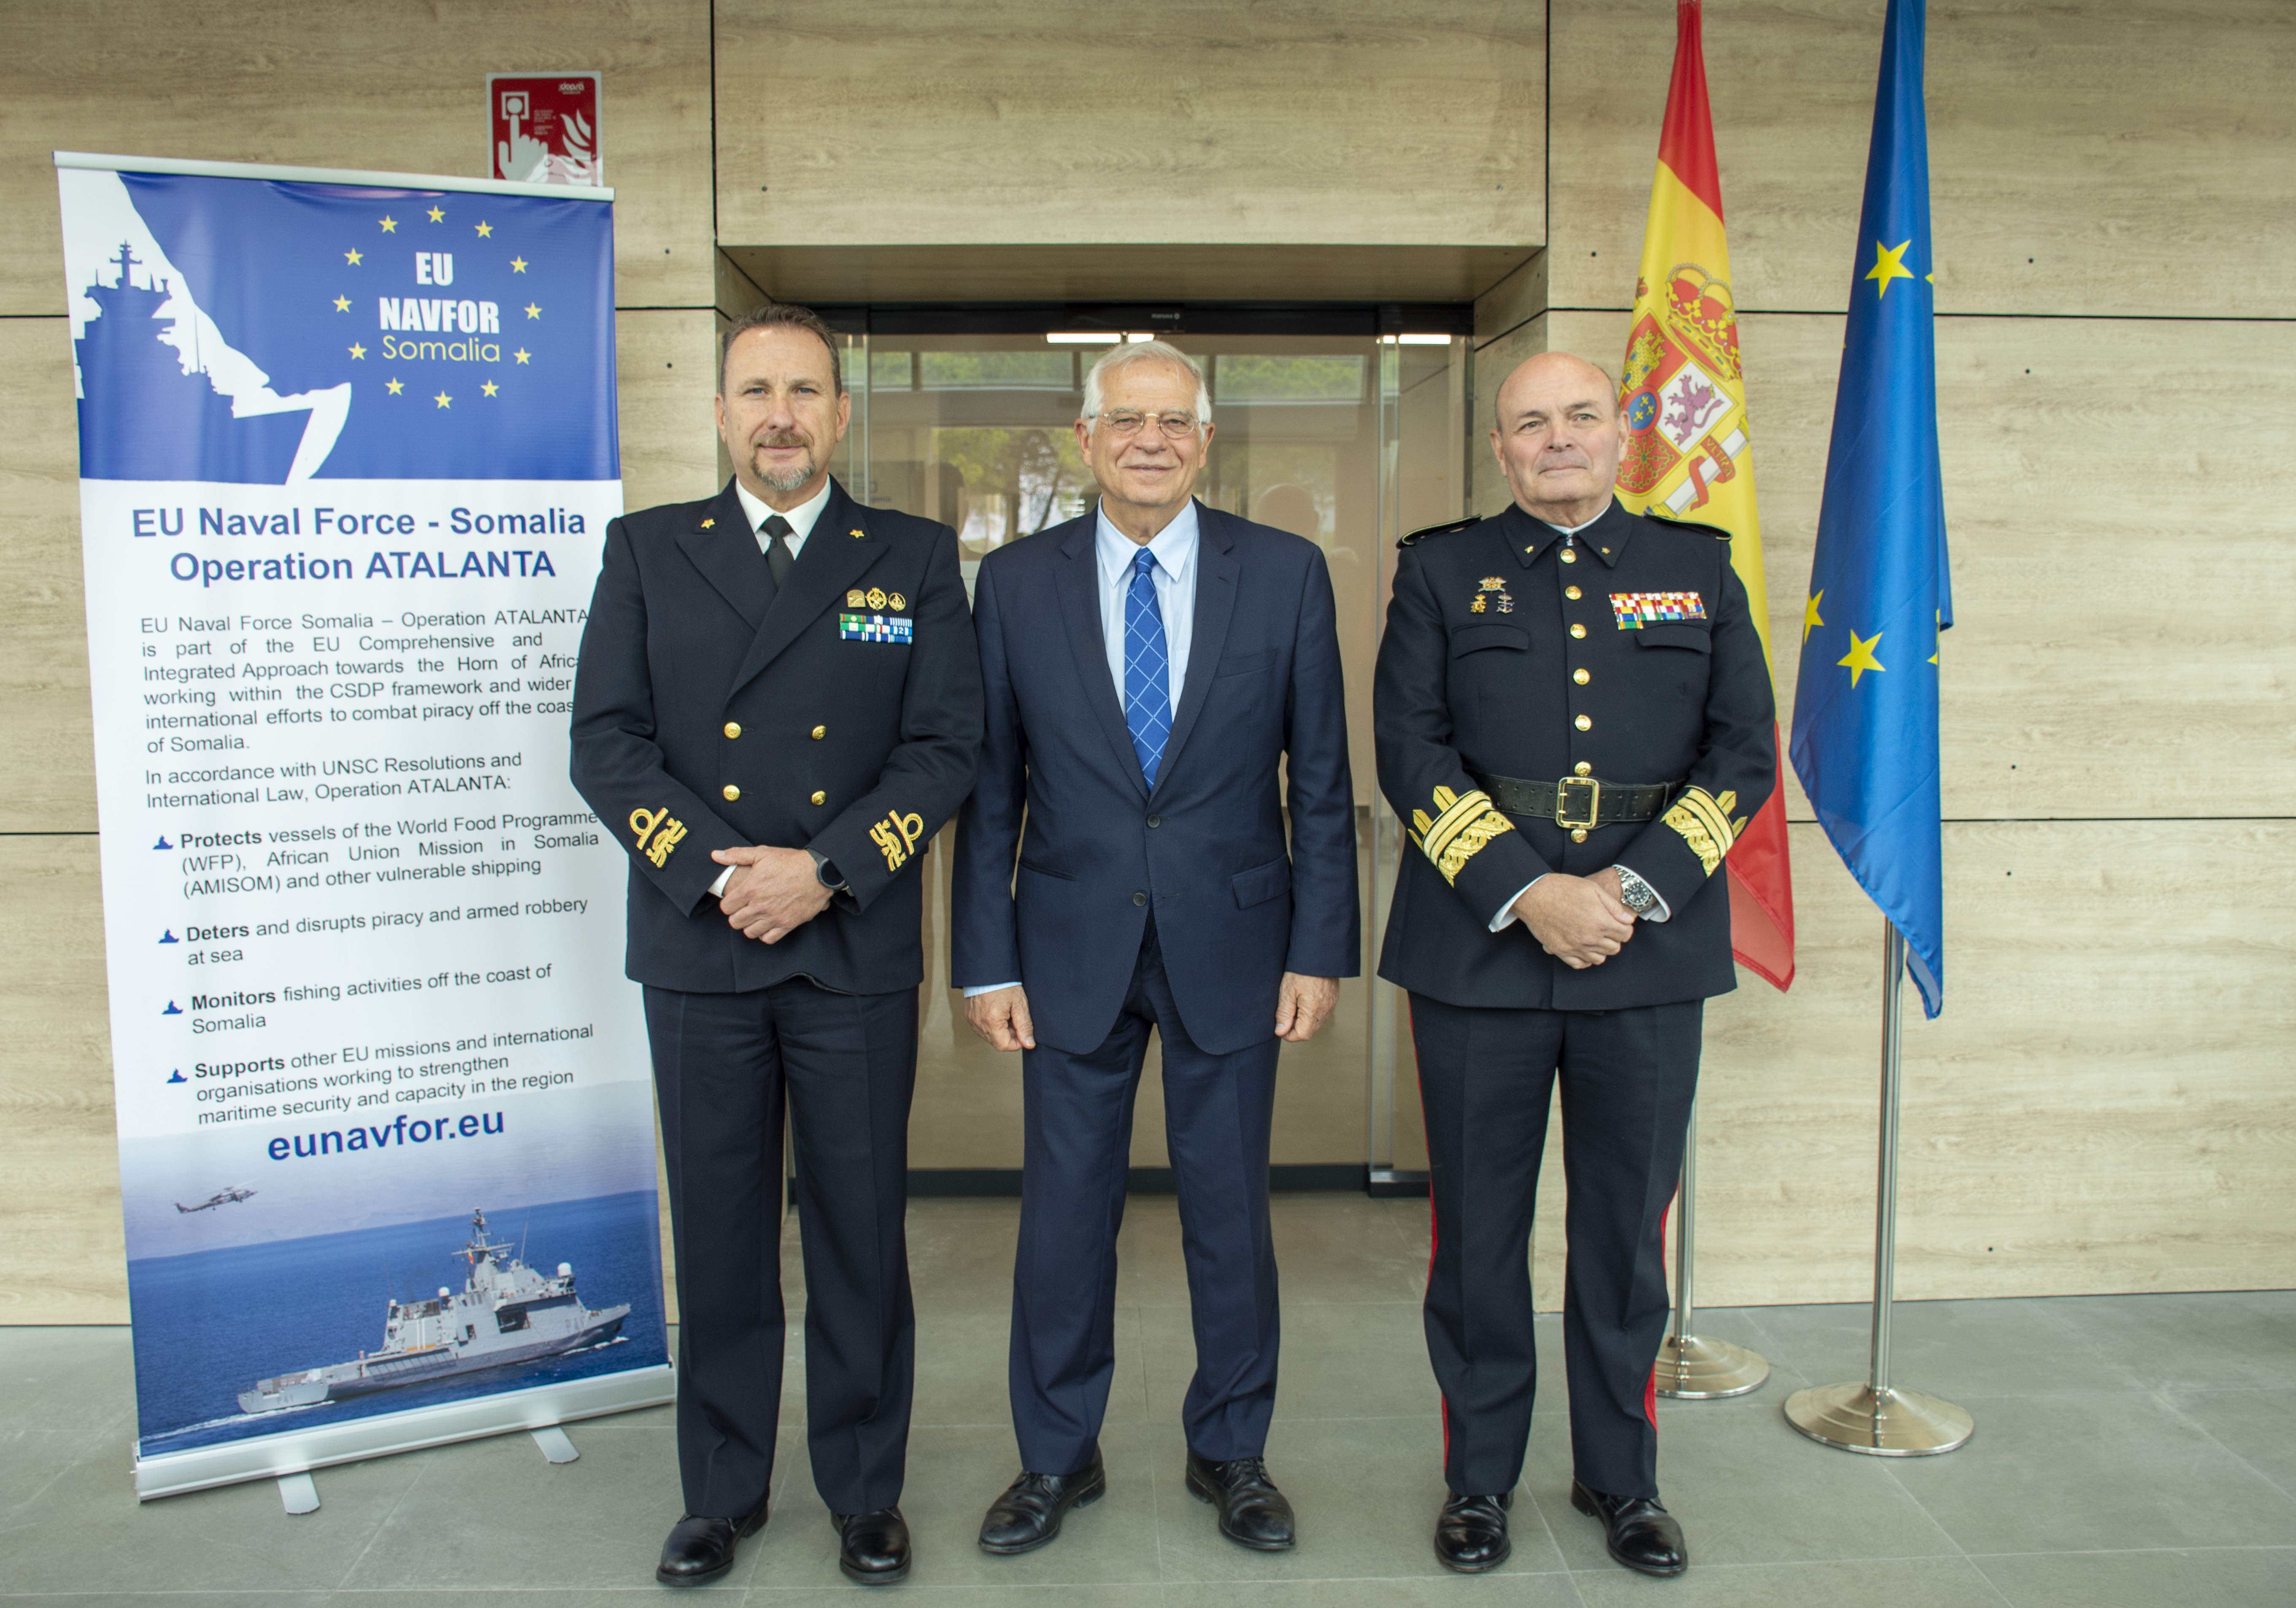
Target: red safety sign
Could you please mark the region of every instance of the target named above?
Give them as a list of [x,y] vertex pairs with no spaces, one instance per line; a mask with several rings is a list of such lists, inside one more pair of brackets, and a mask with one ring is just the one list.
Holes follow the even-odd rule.
[[593,70],[546,75],[488,75],[488,81],[492,177],[520,182],[583,186],[603,186],[603,162],[599,136],[600,74]]

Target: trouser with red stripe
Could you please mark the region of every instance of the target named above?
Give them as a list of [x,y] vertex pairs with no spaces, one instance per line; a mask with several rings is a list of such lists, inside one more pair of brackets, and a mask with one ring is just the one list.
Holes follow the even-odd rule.
[[1430,1156],[1434,1236],[1423,1322],[1445,1412],[1447,1483],[1455,1493],[1478,1495],[1513,1490],[1524,1461],[1537,1377],[1528,1249],[1550,1103],[1559,1077],[1567,1190],[1564,1336],[1574,1473],[1590,1489],[1627,1497],[1657,1495],[1652,1367],[1670,1314],[1663,1243],[1668,1209],[1677,1184],[1700,1056],[1702,1000],[1600,1013],[1459,1007],[1413,994],[1412,1020]]

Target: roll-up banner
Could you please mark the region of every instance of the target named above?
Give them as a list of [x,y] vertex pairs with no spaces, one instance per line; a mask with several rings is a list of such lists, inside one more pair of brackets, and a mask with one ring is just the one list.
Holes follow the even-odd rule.
[[619,975],[623,857],[570,787],[566,748],[573,667],[605,523],[619,512],[610,190],[58,153],[81,455],[81,510],[117,1120],[137,1387],[136,1489],[145,1498],[669,1399],[649,1092],[637,997]]

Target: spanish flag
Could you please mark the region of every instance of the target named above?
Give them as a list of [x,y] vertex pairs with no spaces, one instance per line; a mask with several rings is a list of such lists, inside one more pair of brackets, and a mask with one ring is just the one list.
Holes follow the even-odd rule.
[[[1620,384],[1629,435],[1616,485],[1620,499],[1628,509],[1710,524],[1730,532],[1733,566],[1751,598],[1754,622],[1769,653],[1767,613],[1750,442],[1728,257],[1702,54],[1700,0],[1677,0],[1677,41]],[[1734,952],[1738,961],[1784,990],[1794,972],[1792,901],[1782,762],[1778,786],[1739,834],[1728,857]]]

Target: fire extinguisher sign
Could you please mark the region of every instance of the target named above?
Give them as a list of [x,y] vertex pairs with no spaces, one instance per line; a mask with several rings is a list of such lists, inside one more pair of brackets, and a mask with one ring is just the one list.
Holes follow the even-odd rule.
[[490,125],[490,173],[496,179],[577,186],[603,186],[603,162],[599,135],[600,72],[574,71],[554,74],[490,74],[487,79]]

